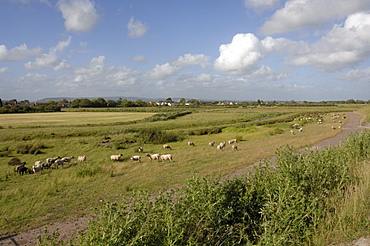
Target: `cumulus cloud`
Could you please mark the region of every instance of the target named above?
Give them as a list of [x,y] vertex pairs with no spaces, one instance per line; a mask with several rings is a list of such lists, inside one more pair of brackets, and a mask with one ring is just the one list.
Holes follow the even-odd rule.
[[360,69],[351,70],[346,73],[337,76],[338,79],[344,80],[362,85],[370,85],[370,67],[367,68],[362,70]]
[[219,49],[220,55],[214,62],[214,70],[225,72],[231,75],[241,75],[249,73],[257,69],[257,63],[263,59],[269,54],[274,52],[279,53],[289,52],[296,53],[300,53],[304,50],[307,50],[305,43],[301,42],[296,42],[283,38],[279,38],[275,39],[271,37],[267,37],[260,41],[255,35],[251,33],[245,34],[236,34],[230,43],[221,45]]
[[0,74],[10,72],[11,70],[7,67],[0,67]]
[[278,6],[280,1],[281,0],[245,0],[244,3],[246,7],[249,7],[253,9],[258,12],[259,11],[263,10],[272,9]]
[[137,79],[138,72],[132,69],[129,69],[125,67],[107,66],[105,64],[105,56],[100,56],[92,59],[89,64],[88,68],[80,68],[75,70],[75,75],[73,79],[67,84],[70,86],[84,86],[101,85],[105,84],[110,85],[131,85],[136,83]]
[[283,8],[276,11],[270,19],[260,28],[260,32],[265,35],[268,35],[276,33],[284,33],[306,27],[319,28],[329,20],[342,18],[348,15],[356,12],[370,9],[370,3],[366,0],[334,0],[288,0]]
[[189,54],[185,54],[184,56],[180,56],[177,60],[173,61],[170,63],[166,63],[162,65],[156,65],[152,70],[148,71],[146,75],[150,78],[153,79],[164,79],[173,75],[174,75],[180,70],[186,67],[193,65],[198,65],[204,69],[208,64],[210,57],[206,56],[202,54],[193,55]]
[[146,25],[145,25],[140,21],[135,21],[133,16],[131,18],[127,26],[129,32],[128,34],[130,38],[135,38],[140,37],[145,35],[148,29]]
[[24,65],[26,69],[31,69],[52,68],[56,71],[63,70],[71,69],[69,68],[73,67],[64,60],[61,60],[57,55],[56,53],[63,50],[70,45],[71,39],[70,35],[67,41],[60,41],[56,46],[51,48],[49,53],[45,54],[43,54],[39,57],[33,62],[28,62]]
[[313,65],[317,67],[320,71],[329,72],[335,71],[354,66],[366,59],[370,54],[370,12],[360,12],[349,16],[348,16],[343,25],[337,25],[329,32],[318,41],[312,44],[309,50],[305,54],[298,56],[292,58],[291,64],[296,66]]
[[15,47],[12,49],[8,50],[6,46],[4,45],[0,45],[0,61],[14,61],[23,60],[29,57],[30,56],[37,56],[42,53],[42,49],[38,47],[37,48],[29,49],[28,48],[26,44],[22,44],[22,45]]
[[147,60],[144,56],[140,55],[138,55],[130,59],[131,61],[141,63],[146,63],[147,61]]
[[245,78],[252,79],[259,79],[262,81],[274,81],[281,80],[287,78],[292,74],[288,72],[283,72],[279,73],[277,72],[272,68],[268,66],[264,65],[263,64],[260,68],[253,72],[245,76]]
[[65,27],[68,31],[72,30],[77,31],[87,32],[91,30],[95,25],[99,19],[99,15],[97,13],[93,2],[89,0],[58,0],[57,6],[62,13],[63,17],[65,21]]

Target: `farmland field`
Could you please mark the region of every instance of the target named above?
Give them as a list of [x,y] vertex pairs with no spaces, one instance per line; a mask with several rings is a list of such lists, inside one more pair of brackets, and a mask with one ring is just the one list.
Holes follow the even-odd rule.
[[[279,147],[288,145],[298,148],[313,145],[322,140],[334,136],[340,129],[333,130],[332,126],[338,127],[345,123],[345,112],[356,110],[363,110],[363,107],[350,105],[346,107],[299,107],[221,108],[217,107],[179,108],[154,112],[150,109],[137,112],[72,111],[56,113],[32,114],[12,114],[0,115],[1,122],[0,129],[0,207],[0,236],[37,227],[47,222],[90,214],[95,207],[99,207],[102,201],[120,201],[133,190],[142,189],[152,192],[184,185],[191,176],[211,177],[224,176],[253,164],[258,160],[272,156]],[[14,166],[7,165],[11,159],[18,158],[30,168],[36,161],[44,161],[49,157],[75,156],[72,162],[80,155],[86,155],[88,160],[75,166],[47,169],[40,173],[20,176],[14,172]],[[149,153],[173,154],[174,162],[151,162],[145,155]],[[229,144],[221,151],[207,145],[212,141],[218,143],[237,138],[238,151],[233,151]],[[152,142],[147,139],[148,132],[161,137],[173,137],[167,142]],[[289,131],[295,123],[303,127],[303,131],[291,135]],[[123,154],[121,161],[111,161],[109,157],[114,154]],[[134,162],[129,159],[134,155],[140,155],[143,162]],[[169,144],[173,150],[165,150],[161,147],[163,143]],[[145,149],[143,153],[136,152],[139,145]],[[338,115],[341,120],[332,120],[332,114]],[[188,146],[187,141],[193,141],[196,146]],[[319,120],[324,123],[317,124]],[[103,142],[110,143],[98,145]]]

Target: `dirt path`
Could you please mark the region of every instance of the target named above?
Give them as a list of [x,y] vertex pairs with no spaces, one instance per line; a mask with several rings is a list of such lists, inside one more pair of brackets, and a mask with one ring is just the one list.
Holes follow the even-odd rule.
[[[344,142],[349,135],[359,132],[362,132],[365,127],[361,126],[362,116],[355,113],[346,113],[348,117],[348,121],[346,123],[341,129],[342,131],[332,138],[324,140],[314,146],[320,149],[325,147],[334,146]],[[70,219],[66,221],[48,224],[47,227],[49,232],[54,232],[58,227],[60,235],[60,239],[65,240],[77,237],[79,231],[87,229],[87,222],[89,219],[89,217]],[[36,237],[43,234],[44,227],[40,227],[26,232],[21,232],[21,233],[0,238],[0,245],[37,245]],[[254,165],[253,165],[245,169],[240,170],[224,178],[231,178],[235,176],[241,175],[251,171]],[[363,245],[370,245],[370,241],[369,244],[360,244]]]

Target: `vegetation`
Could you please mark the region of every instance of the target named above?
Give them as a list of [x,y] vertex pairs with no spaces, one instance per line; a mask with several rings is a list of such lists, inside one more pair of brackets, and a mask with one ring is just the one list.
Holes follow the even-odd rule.
[[[0,132],[0,150],[9,154],[0,157],[0,233],[5,235],[37,227],[47,222],[63,220],[67,217],[83,216],[91,213],[91,208],[98,208],[95,220],[91,222],[91,232],[109,221],[124,221],[133,228],[129,236],[122,234],[108,234],[124,227],[110,223],[103,238],[108,238],[113,243],[122,237],[133,242],[150,242],[158,235],[163,236],[163,244],[212,244],[217,241],[229,244],[284,242],[331,242],[335,239],[336,223],[339,219],[343,229],[349,213],[338,207],[346,197],[356,198],[350,187],[357,187],[366,181],[353,182],[353,177],[358,177],[367,172],[356,168],[365,166],[360,153],[367,148],[366,142],[359,137],[352,141],[352,145],[336,152],[300,153],[295,151],[339,133],[330,127],[343,124],[332,121],[330,115],[335,112],[344,115],[347,111],[360,110],[365,113],[368,109],[362,105],[341,105],[324,107],[234,107],[203,106],[198,108],[170,107],[161,108],[151,107],[131,108],[127,111],[107,109],[70,109],[55,113],[3,115]],[[41,173],[19,176],[8,163],[13,158],[17,158],[29,167],[36,161],[50,157],[87,155],[87,161],[68,168],[48,169]],[[251,165],[256,161],[275,155],[277,148],[281,167],[275,171],[267,162],[259,168],[255,175],[221,182],[220,178]],[[144,156],[148,153],[159,153],[166,154],[162,147],[162,142],[171,143],[174,163],[150,161]],[[238,152],[227,149],[220,151],[208,146],[209,141],[221,142],[238,138]],[[144,147],[142,163],[132,163],[128,157],[135,155],[138,146]],[[367,221],[357,219],[350,222],[359,225],[349,236],[360,235]],[[304,125],[304,132],[290,136],[289,131],[296,122]],[[31,146],[41,151],[37,154],[17,152],[18,147]],[[94,244],[93,234],[86,234],[80,239],[87,244]],[[285,230],[279,227],[277,212],[281,212],[281,218],[285,218]],[[114,162],[109,159],[110,154],[123,154],[121,161]],[[53,234],[44,239],[44,245],[52,245]],[[334,160],[320,173],[320,167],[326,165],[326,158]],[[323,124],[318,125],[315,120],[301,120],[309,117],[322,120]],[[340,170],[343,166],[347,168],[340,178],[335,170]],[[295,198],[286,202],[277,193]],[[326,228],[321,222],[326,218],[332,222]],[[195,141],[196,147],[187,146],[186,141]],[[281,237],[270,237],[273,231],[281,233]],[[325,194],[315,193],[318,188],[324,187]],[[300,220],[288,222],[295,217],[304,219],[303,225]],[[330,211],[340,211],[344,217],[340,217]],[[294,238],[286,236],[283,231],[293,233]],[[262,183],[271,184],[273,187],[265,187]],[[314,210],[318,208],[322,210],[318,215]],[[154,232],[148,232],[148,225]],[[302,189],[300,180],[305,182]],[[291,215],[284,207],[290,208]],[[299,170],[307,170],[303,175]],[[318,237],[325,234],[325,239]]]
[[[258,168],[254,174],[221,182],[220,179],[210,179],[195,177],[189,179],[185,188],[160,193],[154,197],[145,192],[134,192],[132,197],[121,204],[107,202],[98,212],[96,216],[90,221],[88,231],[81,234],[77,243],[71,242],[67,245],[259,245],[314,245],[320,237],[318,229],[335,226],[335,221],[346,224],[336,210],[349,194],[353,193],[354,188],[360,188],[369,194],[370,186],[365,177],[359,177],[359,167],[370,158],[370,130],[363,134],[351,137],[346,144],[319,152],[301,152],[288,147],[282,148],[277,151],[276,167],[270,166],[268,162]],[[367,233],[370,225],[366,216],[359,219],[354,213],[347,218],[352,223],[354,219],[361,233]],[[364,196],[355,202],[356,209],[366,206],[366,213],[370,212],[370,205]],[[40,245],[49,245],[56,237],[49,236],[39,241]],[[328,218],[332,220],[327,225]],[[324,245],[321,240],[319,245]]]

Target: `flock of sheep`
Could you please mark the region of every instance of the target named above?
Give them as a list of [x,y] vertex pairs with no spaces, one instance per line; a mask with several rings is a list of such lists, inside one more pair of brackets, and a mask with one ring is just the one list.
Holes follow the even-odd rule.
[[[58,168],[60,166],[64,166],[65,163],[68,163],[68,168],[77,164],[77,161],[71,163],[71,160],[75,158],[74,156],[60,158],[62,157],[56,156],[58,157],[51,158],[47,158],[45,163],[41,161],[36,161],[34,165],[33,164],[32,169],[30,169],[26,167],[26,163],[24,162],[20,165],[19,165],[15,168],[15,172],[17,172],[22,176],[23,174],[30,173],[37,173],[50,168],[54,165],[55,168]],[[86,161],[86,156],[78,156],[77,160],[80,162]]]
[[[158,153],[154,154],[148,154],[150,153],[146,154],[146,157],[148,157],[150,161],[156,160],[161,161],[166,161],[173,162],[173,158],[171,154],[162,154]],[[134,162],[136,161],[140,163],[142,159],[140,155],[135,155],[130,157],[130,160]],[[227,142],[231,145],[232,150],[237,150],[237,145],[233,144],[237,142],[236,138],[231,140]],[[123,155],[121,154],[117,154],[119,155],[111,155],[110,159],[113,161],[119,161],[120,159]],[[223,150],[226,146],[226,142],[221,142],[217,147],[218,150]],[[163,144],[163,148],[167,150],[172,150],[172,148],[167,144]],[[189,145],[187,146],[195,146],[194,142],[189,141],[187,144]],[[139,152],[143,152],[143,147],[138,147],[137,151]],[[208,146],[214,146],[216,142],[209,142]]]

